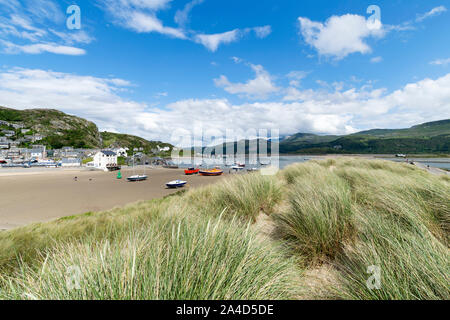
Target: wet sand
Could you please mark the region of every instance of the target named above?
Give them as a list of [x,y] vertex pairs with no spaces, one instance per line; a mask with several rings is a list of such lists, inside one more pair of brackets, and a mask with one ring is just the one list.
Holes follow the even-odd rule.
[[[148,180],[141,182],[127,182],[126,177],[133,174],[130,169],[122,170],[122,180],[116,179],[117,172],[90,171],[83,169],[59,169],[43,168],[38,170],[22,169],[0,169],[0,229],[9,229],[35,222],[43,222],[66,216],[93,211],[102,211],[134,202],[164,197],[181,189],[167,189],[164,184],[172,180],[181,179],[189,182],[185,189],[214,183],[224,177],[185,176],[183,169],[166,169],[162,168],[146,169]],[[136,174],[142,174],[142,169],[137,169]],[[73,179],[77,175],[77,182]]]

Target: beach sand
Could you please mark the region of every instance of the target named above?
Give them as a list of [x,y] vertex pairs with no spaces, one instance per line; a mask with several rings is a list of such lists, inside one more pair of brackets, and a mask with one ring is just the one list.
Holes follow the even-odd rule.
[[[49,169],[44,168],[36,170],[22,169],[0,169],[0,229],[9,229],[35,222],[43,222],[67,216],[93,211],[102,211],[134,202],[163,197],[182,189],[167,189],[164,183],[178,179],[184,180],[189,183],[184,189],[205,185],[216,182],[224,177],[204,177],[197,175],[185,176],[183,169],[171,169],[157,168],[145,169],[149,180],[141,182],[127,182],[126,177],[133,174],[132,169],[122,169],[122,180],[116,179],[117,172],[90,171],[83,169]],[[137,169],[135,174],[142,174],[142,169]],[[77,175],[77,182],[73,179]]]

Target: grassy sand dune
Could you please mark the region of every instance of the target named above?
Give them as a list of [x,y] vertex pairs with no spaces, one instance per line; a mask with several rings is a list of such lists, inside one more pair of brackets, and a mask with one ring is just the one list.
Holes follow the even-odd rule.
[[[410,165],[376,160],[338,158],[293,165],[273,176],[254,174],[229,177],[218,183],[161,199],[134,204],[123,208],[71,217],[48,223],[36,224],[0,233],[0,298],[7,299],[310,299],[318,298],[341,299],[450,299],[449,276],[450,182],[448,178],[431,175]],[[380,269],[380,289],[369,289],[366,283],[371,275],[367,270],[371,265]],[[72,269],[80,270],[79,289],[70,289],[66,283]]]

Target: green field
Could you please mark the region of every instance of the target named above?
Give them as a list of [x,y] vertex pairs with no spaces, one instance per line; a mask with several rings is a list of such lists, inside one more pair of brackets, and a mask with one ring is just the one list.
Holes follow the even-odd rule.
[[[0,233],[0,298],[5,299],[443,299],[449,299],[450,183],[448,176],[434,176],[411,165],[378,160],[342,158],[291,165],[274,176],[262,176],[257,173],[231,176],[216,184],[184,192],[162,199],[138,203],[108,211],[68,217],[52,222],[36,224]],[[370,266],[380,269],[380,287],[369,289],[366,283],[371,275]],[[77,269],[77,288],[68,286],[68,277]]]

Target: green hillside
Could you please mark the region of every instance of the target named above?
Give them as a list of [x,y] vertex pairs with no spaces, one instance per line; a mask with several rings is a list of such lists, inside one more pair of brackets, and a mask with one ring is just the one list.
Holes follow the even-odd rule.
[[173,145],[159,141],[149,141],[143,138],[131,135],[125,134],[121,134],[108,132],[104,131],[106,132],[101,132],[102,144],[104,148],[122,147],[126,147],[132,150],[136,148],[142,148],[144,153],[148,154],[152,153],[152,150],[160,148],[164,148],[169,147],[171,150],[163,153],[169,155],[173,147]]
[[[93,122],[52,109],[35,109],[17,110],[8,108],[0,107],[0,120],[6,121],[12,124],[23,124],[25,128],[31,129],[31,133],[43,135],[44,139],[38,142],[52,148],[60,148],[64,146],[72,146],[76,148],[95,148],[100,147],[100,137],[97,126]],[[16,138],[24,137],[20,130],[17,130]]]
[[[106,132],[100,133],[95,123],[76,116],[69,115],[57,110],[51,109],[34,109],[18,110],[4,107],[0,107],[0,121],[6,121],[10,125],[0,124],[0,136],[4,135],[1,130],[10,130],[15,131],[15,135],[10,139],[15,140],[19,139],[21,140],[28,135],[42,135],[43,139],[35,143],[46,145],[49,149],[57,149],[67,146],[72,146],[76,148],[86,148],[127,147],[131,149],[136,148],[142,148],[145,153],[149,153],[158,146],[162,148],[166,147],[173,148],[171,144],[163,143],[159,141],[150,141],[136,136]],[[14,128],[13,125],[23,125],[24,129],[29,129],[29,132],[23,133],[21,129]],[[28,147],[32,142],[22,142],[21,146]]]
[[280,153],[305,154],[318,154],[333,153],[337,154],[360,153],[407,153],[411,154],[430,153],[445,154],[450,152],[450,120],[441,120],[417,125],[407,129],[375,129],[344,136],[322,136],[300,133],[292,136],[280,142]]

